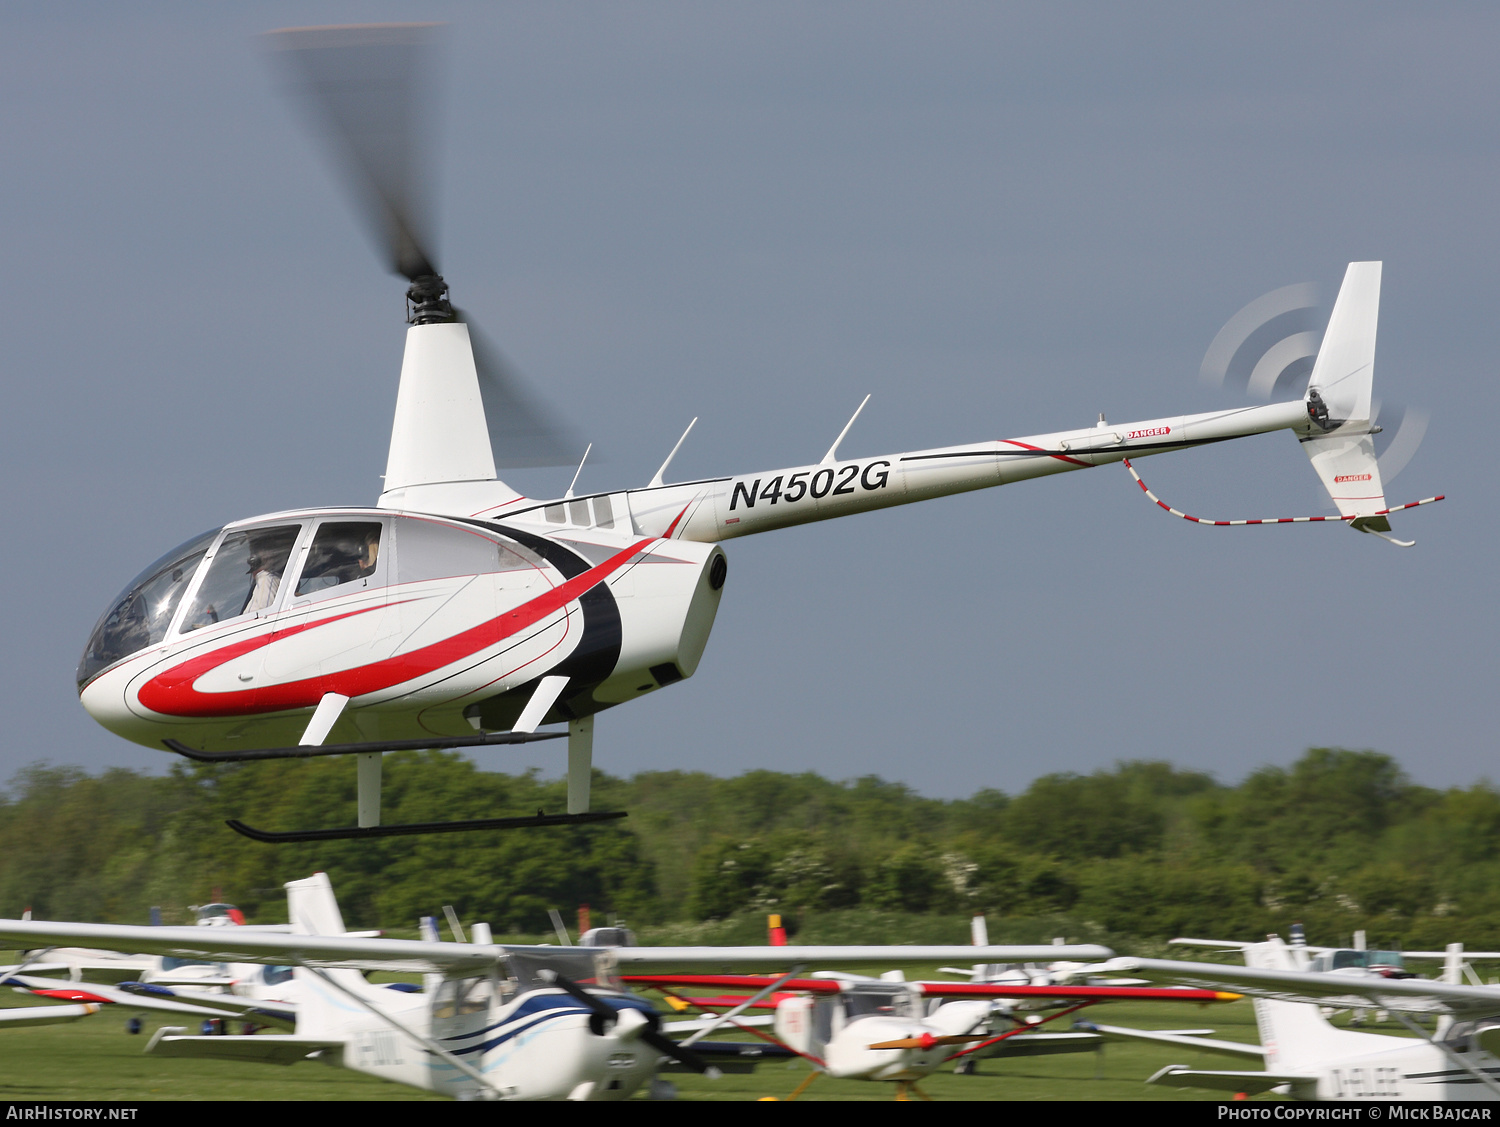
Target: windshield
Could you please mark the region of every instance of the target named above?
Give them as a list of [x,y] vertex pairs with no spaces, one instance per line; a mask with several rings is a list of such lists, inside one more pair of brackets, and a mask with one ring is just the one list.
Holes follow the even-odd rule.
[[77,681],[80,689],[97,674],[117,661],[163,640],[174,613],[201,560],[218,533],[217,528],[200,535],[172,550],[153,563],[132,581],[96,625],[77,669]]
[[552,985],[550,977],[544,977],[539,973],[544,969],[562,975],[580,986],[602,988],[614,991],[621,990],[621,985],[615,973],[613,954],[583,948],[559,948],[552,951],[540,952],[535,950],[520,952],[513,950],[507,952],[511,975],[522,991]]
[[1331,969],[1343,969],[1353,967],[1364,968],[1383,966],[1402,968],[1404,964],[1403,954],[1399,951],[1359,950],[1344,949],[1332,952]]

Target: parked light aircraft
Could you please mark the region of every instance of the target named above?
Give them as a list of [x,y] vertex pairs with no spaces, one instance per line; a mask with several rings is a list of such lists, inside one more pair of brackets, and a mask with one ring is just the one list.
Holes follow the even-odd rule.
[[[907,982],[897,972],[874,979],[832,972],[801,979],[789,973],[778,978],[719,974],[623,975],[625,983],[659,989],[679,1002],[707,1011],[730,1006],[717,1020],[728,1027],[738,1026],[739,1014],[758,1006],[771,1006],[775,1010],[774,1037],[745,1030],[808,1061],[815,1069],[790,1098],[798,1096],[817,1076],[895,1082],[898,1100],[907,1100],[909,1091],[927,1099],[915,1084],[946,1063],[971,1061],[983,1056],[1025,1056],[1089,1050],[1099,1047],[1100,1037],[1091,1032],[1039,1033],[1041,1025],[1103,1001],[1142,1000],[1205,1003],[1238,1000],[1239,994],[1214,990],[1128,986]],[[711,1023],[684,1041],[706,1054],[728,1053],[741,1060],[746,1046],[697,1043],[718,1025]],[[696,999],[681,992],[702,987],[756,990],[747,997]]]
[[[1372,445],[1371,391],[1382,264],[1350,263],[1304,396],[1290,402],[1079,428],[919,451],[847,459],[839,451],[853,418],[817,463],[669,484],[664,477],[679,445],[645,486],[542,500],[521,496],[496,475],[529,449],[528,411],[477,348],[469,319],[453,306],[424,232],[431,226],[416,204],[422,171],[413,155],[426,100],[412,76],[426,28],[388,26],[282,31],[270,37],[277,54],[341,155],[393,269],[407,278],[408,330],[383,487],[374,508],[307,508],[237,520],[175,547],[143,571],[103,613],[76,671],[81,704],[104,728],[141,744],[219,761],[350,753],[358,756],[358,827],[275,834],[230,822],[241,833],[270,841],[563,823],[623,816],[589,809],[594,715],[692,677],[704,652],[729,569],[721,543],[736,537],[1280,430],[1299,440],[1339,513],[1284,521],[1335,521],[1391,540],[1389,514],[1442,498],[1389,506]],[[563,736],[536,730],[547,723],[568,725],[567,815],[401,826],[379,825],[380,752],[404,748],[467,747]],[[1206,524],[1278,524],[1277,520],[1210,521]]]
[[[1103,947],[746,947],[742,948],[536,947],[492,944],[485,924],[472,925],[470,943],[349,938],[325,875],[287,884],[293,934],[237,928],[180,928],[0,920],[0,939],[28,948],[78,943],[185,958],[292,966],[303,990],[296,1007],[296,1033],[198,1037],[160,1031],[148,1048],[157,1055],[289,1063],[318,1055],[385,1079],[461,1098],[623,1100],[651,1077],[664,1056],[703,1071],[711,1067],[690,1048],[679,1047],[661,1033],[659,1016],[645,999],[623,991],[619,976],[691,969],[798,971],[810,965],[867,965],[901,959],[944,962],[967,954],[992,961],[1109,957]],[[422,991],[367,983],[359,970],[417,971],[427,977]]]
[[[1250,1093],[1279,1090],[1304,1099],[1471,1101],[1500,1099],[1500,987],[1408,978],[1394,979],[1360,972],[1303,970],[1290,947],[1277,937],[1244,947],[1246,967],[1126,958],[1105,963],[1105,968],[1154,980],[1254,994],[1261,1046],[1100,1026],[1100,1032],[1249,1057],[1265,1062],[1263,1071],[1205,1071],[1174,1064],[1157,1072],[1148,1083]],[[1416,1036],[1409,1038],[1336,1028],[1321,1014],[1321,1006],[1344,1008],[1370,1007],[1387,1010]],[[1430,1033],[1413,1019],[1413,1014],[1438,1018]],[[1457,978],[1456,965],[1450,964],[1450,978]]]

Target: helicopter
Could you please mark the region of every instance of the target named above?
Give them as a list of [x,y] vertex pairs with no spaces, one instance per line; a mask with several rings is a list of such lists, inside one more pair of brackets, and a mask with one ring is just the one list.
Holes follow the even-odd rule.
[[[548,429],[450,295],[427,240],[414,138],[420,97],[414,92],[431,25],[382,25],[271,32],[269,44],[336,152],[391,268],[406,279],[407,334],[382,492],[371,508],[306,508],[252,517],[209,530],[163,555],[132,580],[98,620],[77,669],[82,706],[106,729],[135,742],[211,763],[352,754],[357,760],[357,825],[336,829],[272,832],[230,820],[230,828],[259,841],[277,842],[577,824],[624,817],[624,812],[590,810],[595,715],[691,678],[703,657],[729,571],[723,541],[751,534],[1122,461],[1162,509],[1204,525],[1335,521],[1394,542],[1389,515],[1443,498],[1388,506],[1373,450],[1371,389],[1382,263],[1350,263],[1304,395],[1288,402],[1089,427],[875,457],[841,458],[838,452],[869,396],[816,464],[669,484],[664,478],[692,423],[646,486],[545,499],[524,497],[499,478],[498,468],[550,458]],[[530,817],[381,825],[379,804],[382,754],[396,750],[466,748],[567,738],[567,811]],[[1212,522],[1174,510],[1148,490],[1129,460],[1278,430],[1294,433],[1338,508],[1338,515]]]

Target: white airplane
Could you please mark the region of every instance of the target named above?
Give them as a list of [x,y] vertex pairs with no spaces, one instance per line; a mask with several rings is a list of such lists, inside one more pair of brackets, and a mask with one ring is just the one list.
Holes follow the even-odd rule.
[[[1369,974],[1355,968],[1337,971],[1307,970],[1281,938],[1244,946],[1246,967],[1126,958],[1103,964],[1107,969],[1156,981],[1232,990],[1254,995],[1261,1046],[1096,1025],[1097,1032],[1262,1060],[1264,1068],[1256,1071],[1206,1071],[1173,1064],[1153,1075],[1147,1083],[1252,1094],[1279,1090],[1301,1099],[1481,1101],[1500,1099],[1500,987]],[[1409,1038],[1336,1028],[1322,1015],[1323,1006],[1380,1008],[1390,1012],[1415,1035]],[[1413,1015],[1438,1018],[1432,1032],[1422,1027]]]
[[[306,508],[236,520],[170,550],[130,582],[99,619],[76,672],[81,704],[102,726],[129,740],[196,758],[231,761],[333,754],[358,755],[358,826],[338,830],[267,832],[231,820],[231,828],[262,841],[282,841],[556,824],[624,816],[589,809],[594,715],[692,677],[704,652],[728,572],[724,540],[792,526],[1281,430],[1299,440],[1339,515],[1247,520],[1203,520],[1156,502],[1178,516],[1211,526],[1332,521],[1391,540],[1390,514],[1442,499],[1388,505],[1374,453],[1371,394],[1381,276],[1380,262],[1350,263],[1304,396],[1284,403],[1084,427],[910,452],[847,459],[838,453],[856,415],[817,462],[679,483],[664,481],[678,444],[646,486],[545,499],[523,497],[498,477],[497,468],[527,454],[529,413],[478,348],[467,317],[453,306],[423,232],[431,227],[414,203],[422,172],[413,155],[425,97],[412,79],[426,28],[385,26],[277,31],[272,44],[340,154],[394,270],[407,278],[408,331],[382,491],[373,508]],[[391,749],[481,746],[563,736],[537,730],[544,724],[568,725],[567,814],[400,826],[379,824],[380,754]]]
[[[0,920],[0,939],[30,948],[74,942],[212,962],[290,965],[301,988],[293,1034],[191,1036],[160,1029],[147,1048],[153,1055],[290,1063],[311,1058],[327,1058],[381,1078],[460,1098],[613,1100],[625,1098],[650,1079],[665,1056],[702,1072],[712,1067],[690,1047],[681,1047],[662,1034],[659,1017],[647,1001],[622,989],[621,970],[638,975],[696,967],[799,972],[808,965],[866,965],[900,960],[947,961],[968,953],[996,961],[1028,960],[1049,954],[1086,959],[1109,957],[1102,947],[879,947],[615,948],[494,945],[487,925],[473,924],[468,943],[348,937],[326,876],[319,874],[287,885],[293,934],[238,928],[180,928]],[[423,989],[369,984],[359,970],[417,971],[427,976]]]
[[[1042,1033],[1040,1026],[1101,1002],[1131,1000],[1207,1003],[1237,1000],[1240,994],[1214,990],[1125,986],[983,983],[907,982],[898,971],[875,979],[826,971],[807,978],[712,974],[624,975],[626,984],[658,988],[675,1001],[706,1012],[729,1007],[682,1043],[706,1054],[725,1054],[734,1059],[796,1055],[808,1061],[814,1069],[789,1098],[796,1099],[818,1075],[896,1083],[896,1099],[906,1101],[911,1093],[927,1099],[916,1083],[951,1061],[960,1068],[982,1057],[1027,1056],[1094,1050],[1101,1042],[1094,1032]],[[744,1027],[739,1015],[755,1007],[774,1007],[774,1037],[756,1033],[781,1053],[742,1044],[700,1043],[702,1038],[721,1027]],[[747,997],[694,998],[681,991],[706,987],[756,990]]]

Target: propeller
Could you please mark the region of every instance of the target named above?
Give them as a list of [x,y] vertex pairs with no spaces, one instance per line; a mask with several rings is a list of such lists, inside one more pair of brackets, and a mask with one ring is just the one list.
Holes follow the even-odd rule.
[[[540,977],[561,989],[590,1010],[595,1020],[590,1024],[596,1033],[600,1033],[619,1020],[619,1012],[585,990],[579,985],[556,971],[544,970],[539,973]],[[673,1041],[654,1028],[646,1028],[637,1035],[640,1040],[663,1055],[673,1059],[684,1066],[713,1079],[720,1075],[720,1071],[705,1060],[701,1055]]]
[[468,316],[450,304],[448,285],[439,270],[433,244],[430,197],[433,166],[424,144],[428,125],[439,118],[430,77],[438,24],[387,24],[288,29],[268,33],[265,39],[292,94],[322,138],[389,268],[407,279],[407,320],[414,325],[459,321],[467,323],[497,467],[572,465],[583,444],[543,405]]
[[[1318,289],[1313,283],[1299,283],[1275,289],[1251,301],[1230,318],[1212,340],[1200,367],[1200,379],[1213,386],[1230,388],[1260,400],[1300,394],[1315,364],[1327,316],[1320,307]],[[1377,460],[1383,483],[1389,485],[1414,456],[1425,434],[1429,416],[1419,409],[1376,403],[1372,412]]]

